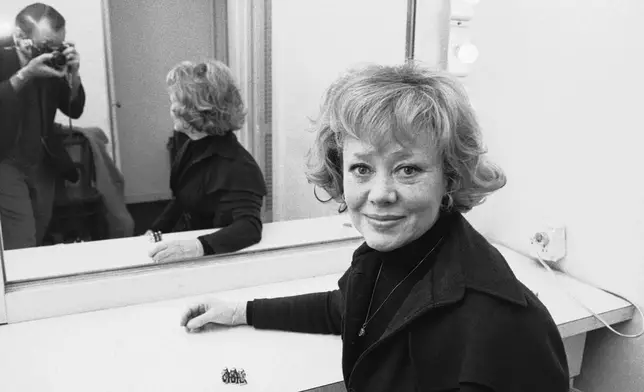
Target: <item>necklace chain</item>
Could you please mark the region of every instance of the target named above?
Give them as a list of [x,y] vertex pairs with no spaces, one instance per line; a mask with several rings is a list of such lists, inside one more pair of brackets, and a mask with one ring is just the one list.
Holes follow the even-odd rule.
[[395,291],[408,277],[412,275],[414,271],[418,268],[436,248],[440,243],[443,238],[442,236],[439,240],[432,248],[417,264],[391,291],[372,315],[369,317],[375,293],[377,286],[383,267],[384,262],[381,262],[380,266],[372,292],[365,320],[361,328],[360,328],[358,336],[361,337],[365,335],[367,325],[375,316],[383,306],[389,298]]

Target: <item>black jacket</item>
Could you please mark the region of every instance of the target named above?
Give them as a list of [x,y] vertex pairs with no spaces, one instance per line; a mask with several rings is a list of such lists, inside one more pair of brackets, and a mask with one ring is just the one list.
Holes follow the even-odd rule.
[[345,383],[349,391],[369,392],[392,391],[567,392],[569,387],[569,372],[565,350],[560,334],[548,311],[535,295],[516,278],[501,254],[490,244],[459,214],[455,214],[443,242],[438,249],[433,267],[413,288],[380,338],[362,353],[356,353],[359,329],[364,321],[378,266],[377,252],[364,244],[355,251],[351,266],[339,281],[339,289],[324,293],[316,293],[278,299],[258,299],[248,303],[248,321],[256,328],[327,334],[341,334],[343,342],[343,357],[342,364]]
[[190,141],[183,133],[175,132],[170,148],[173,152],[173,160],[170,179],[170,186],[174,196],[161,215],[152,225],[151,230],[165,232],[221,228],[221,230],[199,238],[206,254],[213,254],[233,252],[252,245],[260,241],[262,232],[261,211],[266,190],[264,179],[260,168],[252,156],[239,142],[232,131],[223,136],[210,136],[195,142]]
[[[57,110],[59,109],[66,115],[76,120],[83,114],[86,96],[82,84],[75,99],[70,103],[70,88],[64,79],[50,79],[43,79],[43,86],[45,90],[42,95],[41,108],[44,131],[42,140],[48,161],[59,173],[67,179],[74,182],[77,178],[76,168],[63,144],[64,134],[55,132],[54,123]],[[20,62],[15,47],[2,47],[0,51],[0,161],[4,160],[13,148],[19,136],[20,125],[23,115],[24,109],[20,94],[16,92],[10,82],[10,78],[20,69]]]

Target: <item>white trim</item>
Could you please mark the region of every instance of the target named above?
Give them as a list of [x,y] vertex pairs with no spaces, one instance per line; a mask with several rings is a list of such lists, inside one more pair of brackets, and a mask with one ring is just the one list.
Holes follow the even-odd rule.
[[251,11],[251,17],[250,32],[251,40],[249,60],[250,70],[250,84],[249,92],[251,96],[252,106],[248,107],[249,130],[252,134],[252,145],[250,151],[260,167],[265,168],[264,139],[264,103],[262,90],[264,87],[265,74],[266,70],[264,66],[264,24],[265,12],[271,12],[265,9],[265,0],[254,2]]
[[140,194],[135,194],[125,195],[125,203],[128,204],[143,203],[147,202],[164,201],[172,199],[172,195],[171,191],[167,192],[163,192]]
[[112,157],[117,169],[122,170],[121,157],[119,145],[118,118],[116,111],[115,80],[113,69],[114,58],[113,60],[111,25],[110,21],[109,0],[102,0],[103,27],[105,51],[105,62],[108,86],[107,90],[108,96],[108,109],[110,120],[110,139],[112,150]]
[[416,17],[414,43],[414,60],[429,66],[438,68],[442,70],[447,70],[447,65],[448,48],[450,33],[450,12],[449,2],[445,1],[425,0],[419,0],[416,6]]
[[212,2],[213,24],[213,34],[212,38],[214,43],[214,51],[213,56],[214,58],[227,64],[229,63],[229,57],[228,38],[229,34],[228,29],[229,24],[228,21],[227,0],[215,0]]
[[252,131],[254,124],[252,114],[253,103],[252,82],[252,34],[251,17],[252,7],[251,0],[228,0],[228,46],[234,50],[229,50],[228,65],[236,79],[244,102],[248,111],[245,126],[238,131],[239,141],[248,151],[252,153],[254,144]]
[[6,303],[6,288],[5,286],[7,281],[4,266],[4,246],[3,239],[1,221],[0,224],[0,325],[8,323],[8,319]]
[[6,297],[8,322],[13,323],[165,300],[299,279],[342,273],[349,267],[353,252],[362,242],[361,238],[345,241],[337,241],[305,247],[285,249],[241,255],[231,255],[219,258],[185,262],[176,264],[156,265],[128,270],[115,271],[19,284],[9,283]]

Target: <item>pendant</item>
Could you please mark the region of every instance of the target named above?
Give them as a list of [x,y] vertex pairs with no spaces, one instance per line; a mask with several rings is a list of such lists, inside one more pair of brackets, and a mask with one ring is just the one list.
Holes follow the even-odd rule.
[[365,335],[365,326],[363,325],[359,331],[359,332],[358,336],[361,337]]

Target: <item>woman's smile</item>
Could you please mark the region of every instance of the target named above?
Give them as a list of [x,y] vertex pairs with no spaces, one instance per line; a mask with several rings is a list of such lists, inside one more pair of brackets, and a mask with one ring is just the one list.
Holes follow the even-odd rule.
[[401,215],[381,214],[364,214],[364,215],[371,226],[375,229],[384,230],[391,229],[402,223],[405,217]]

